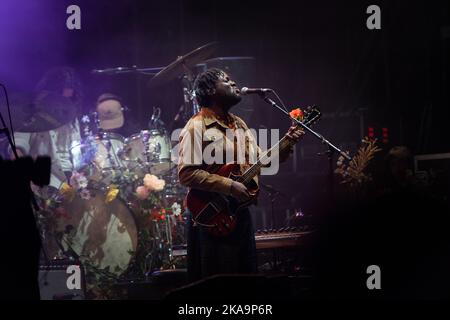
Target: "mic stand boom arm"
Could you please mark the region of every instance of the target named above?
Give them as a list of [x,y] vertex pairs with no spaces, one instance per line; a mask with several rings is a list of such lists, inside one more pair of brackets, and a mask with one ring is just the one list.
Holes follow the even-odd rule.
[[351,160],[351,158],[348,154],[344,152],[329,141],[322,135],[313,130],[309,127],[300,121],[291,117],[289,113],[285,110],[280,107],[277,103],[265,95],[261,95],[262,99],[268,103],[273,107],[275,107],[283,113],[287,115],[289,118],[293,120],[299,125],[318,139],[324,144],[328,146],[330,152],[336,151],[337,152],[341,155],[348,160]]

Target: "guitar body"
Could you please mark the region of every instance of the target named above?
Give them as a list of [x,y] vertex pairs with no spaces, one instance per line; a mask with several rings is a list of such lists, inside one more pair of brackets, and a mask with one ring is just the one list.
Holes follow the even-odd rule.
[[[211,192],[195,189],[191,189],[188,193],[186,199],[186,204],[192,215],[193,221],[201,225],[206,226],[209,233],[216,236],[225,236],[232,232],[236,226],[237,220],[236,216],[242,208],[247,207],[255,202],[259,190],[255,182],[247,185],[251,195],[251,199],[243,203],[238,202],[235,198]],[[236,181],[240,177],[239,172],[239,164],[231,164],[223,165],[216,174],[221,176],[228,177]]]

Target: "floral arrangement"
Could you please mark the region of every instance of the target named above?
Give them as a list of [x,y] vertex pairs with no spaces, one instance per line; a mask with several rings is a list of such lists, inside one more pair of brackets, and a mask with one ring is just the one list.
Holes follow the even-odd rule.
[[[70,179],[69,184],[65,182],[61,185],[59,192],[62,197],[66,200],[70,202],[74,199],[75,195],[78,193],[83,200],[90,200],[91,196],[89,189],[90,183],[87,177],[81,172],[73,171]],[[119,188],[117,184],[112,184],[106,187],[106,197],[105,202],[107,203],[112,201],[117,198],[119,192]]]
[[[148,174],[140,178],[133,173],[122,172],[119,176],[108,185],[102,185],[90,179],[88,173],[73,171],[68,183],[63,183],[58,191],[57,200],[52,202],[54,208],[51,212],[56,212],[58,216],[64,219],[71,219],[70,212],[66,212],[64,203],[73,201],[77,197],[88,201],[93,195],[91,190],[98,190],[99,186],[105,196],[105,203],[111,202],[119,196],[127,201],[134,213],[139,232],[138,243],[135,252],[130,252],[132,259],[128,269],[119,277],[139,278],[155,268],[170,268],[175,261],[169,256],[159,257],[162,259],[149,264],[149,252],[155,251],[156,242],[163,246],[167,246],[166,250],[158,249],[162,252],[169,253],[169,237],[174,241],[183,236],[181,231],[179,235],[175,228],[183,219],[183,205],[180,200],[165,197],[165,193],[160,192],[166,187],[166,182],[154,175]],[[114,286],[120,278],[108,269],[101,269],[88,259],[82,260],[86,265],[86,275],[90,293],[98,299],[109,298],[118,298],[123,294]],[[172,229],[172,234],[165,234]]]
[[73,171],[69,181],[70,182],[70,186],[77,192],[79,192],[81,198],[85,200],[89,200],[90,198],[90,193],[88,189],[88,180],[84,174],[76,171]]
[[160,179],[156,176],[147,173],[143,179],[143,185],[140,185],[136,188],[135,193],[136,197],[141,201],[140,205],[144,210],[145,212],[150,214],[150,219],[155,220],[165,220],[167,215],[172,214],[176,216],[182,215],[181,214],[182,209],[181,205],[176,202],[169,207],[165,207],[162,199],[158,196],[158,192],[163,190],[165,186],[165,181],[162,179]]
[[138,199],[142,200],[146,200],[149,196],[152,191],[157,191],[155,192],[161,191],[163,190],[165,185],[165,181],[161,179],[160,179],[156,176],[150,174],[146,174],[144,177],[143,181],[143,185],[138,186],[136,189],[136,195]]
[[335,173],[341,176],[342,180],[341,183],[346,184],[353,188],[358,187],[372,180],[371,174],[365,172],[370,162],[374,157],[377,152],[382,150],[376,146],[376,139],[370,139],[366,137],[362,141],[362,146],[358,150],[356,154],[348,164],[346,164],[342,155],[338,157],[337,164],[337,168],[335,169]]

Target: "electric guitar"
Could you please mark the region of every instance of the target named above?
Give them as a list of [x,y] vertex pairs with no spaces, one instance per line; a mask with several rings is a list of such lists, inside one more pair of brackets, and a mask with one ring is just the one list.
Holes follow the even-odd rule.
[[[297,142],[285,135],[280,141],[267,151],[262,154],[255,163],[242,174],[239,173],[240,165],[235,163],[224,164],[215,174],[230,178],[245,185],[249,191],[251,196],[249,200],[244,202],[240,202],[233,197],[197,189],[191,189],[186,196],[186,206],[191,211],[193,222],[201,226],[207,227],[207,231],[211,234],[217,236],[226,236],[235,229],[237,220],[236,216],[242,208],[247,207],[255,202],[259,192],[259,188],[253,179],[259,172],[264,163],[268,163],[271,158],[284,150],[292,146]],[[309,126],[317,121],[322,116],[317,107],[307,107],[304,112],[303,123]],[[274,153],[277,148],[280,151]]]

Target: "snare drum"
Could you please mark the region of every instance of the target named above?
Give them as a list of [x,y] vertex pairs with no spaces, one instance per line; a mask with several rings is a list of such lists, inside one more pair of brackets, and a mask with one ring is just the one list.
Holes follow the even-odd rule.
[[125,139],[124,147],[121,153],[121,158],[126,167],[131,171],[142,177],[147,173],[151,173],[156,175],[160,175],[168,171],[171,167],[170,154],[171,148],[170,139],[165,132],[162,132],[158,130],[144,130],[139,133],[137,133]]
[[119,134],[107,132],[102,132],[93,137],[89,137],[83,141],[72,146],[71,152],[74,168],[77,171],[84,172],[89,179],[107,184],[111,183],[111,181],[115,176],[120,175],[121,171],[125,169],[124,165],[119,156],[120,153],[124,145],[124,138]]

